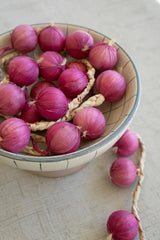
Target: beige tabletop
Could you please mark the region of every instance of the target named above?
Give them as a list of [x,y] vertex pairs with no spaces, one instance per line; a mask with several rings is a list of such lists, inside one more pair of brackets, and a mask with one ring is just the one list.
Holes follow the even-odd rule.
[[[160,1],[150,0],[115,0],[111,1],[107,0],[83,0],[79,1],[75,0],[51,0],[53,1],[45,0],[6,0],[4,1],[0,0],[0,31],[1,33],[11,29],[20,24],[28,24],[48,22],[52,22],[71,23],[91,28],[104,34],[114,39],[129,53],[136,65],[141,78],[142,90],[140,105],[135,117],[130,126],[130,129],[140,134],[144,141],[147,149],[145,166],[145,177],[139,202],[138,203],[140,216],[147,240],[160,240],[160,157],[159,153],[160,135],[160,44]],[[122,189],[115,186],[110,182],[109,175],[109,169],[116,156],[111,149],[104,154],[90,162],[87,166],[77,173],[63,178],[42,178],[24,171],[9,167],[0,161],[0,240],[105,240],[107,235],[106,226],[107,217],[114,211],[120,209],[131,210],[132,195],[131,194],[135,187],[135,183],[127,188]]]

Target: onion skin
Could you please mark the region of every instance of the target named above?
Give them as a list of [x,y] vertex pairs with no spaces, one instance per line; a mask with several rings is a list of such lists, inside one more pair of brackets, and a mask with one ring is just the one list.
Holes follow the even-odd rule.
[[96,43],[91,49],[89,53],[89,60],[92,65],[97,69],[95,70],[103,71],[111,69],[116,65],[118,58],[118,56],[116,48],[114,46],[110,45],[106,42],[98,42],[100,43]]
[[24,92],[20,87],[10,83],[8,83],[0,85],[0,114],[6,115],[8,116],[12,116],[17,114],[22,111],[25,105],[26,100],[25,98],[25,94]]
[[139,224],[138,221],[134,215],[129,212],[125,210],[118,210],[120,211],[116,211],[111,214],[107,222],[107,229],[109,233],[112,233],[112,238],[115,240],[133,240],[136,236],[138,233],[139,228]]
[[8,72],[10,80],[11,81],[20,86],[28,86],[32,84],[37,80],[39,73],[39,69],[37,64],[32,58],[25,56],[17,56],[19,57],[15,57],[9,64],[8,68]]
[[32,86],[30,93],[31,98],[36,99],[38,96],[41,90],[42,90],[48,87],[54,87],[54,84],[50,82],[46,81],[40,81],[36,83]]
[[131,159],[125,158],[118,158],[118,159],[114,161],[110,169],[110,173],[111,181],[116,185],[120,187],[124,187],[128,186],[134,182],[137,176],[137,169],[135,163],[130,160]]
[[122,97],[125,92],[126,88],[126,83],[124,77],[119,73],[113,70],[107,70],[103,72],[98,76],[98,77],[96,81],[96,88],[98,92],[99,93],[100,93],[104,96],[106,101],[113,102],[119,101]]
[[82,72],[76,69],[65,69],[61,74],[58,80],[58,85],[59,87],[64,93],[67,97],[73,98],[75,97],[83,91],[86,87],[88,83],[88,79],[86,75]]
[[122,136],[113,146],[117,148],[116,153],[120,156],[125,157],[130,156],[136,152],[139,146],[139,142],[138,138],[135,133],[129,130],[126,130],[126,131]]
[[48,129],[46,135],[46,142],[50,151],[55,153],[58,154],[65,154],[73,152],[77,150],[80,144],[80,131],[76,126],[71,123],[67,122],[57,122]]
[[85,65],[83,63],[79,62],[72,62],[68,64],[67,63],[67,67],[66,65],[67,69],[73,68],[81,71],[84,73],[87,73],[87,69]]
[[78,30],[79,31],[75,31],[69,35],[66,39],[65,46],[66,50],[71,57],[79,59],[86,58],[88,56],[89,50],[93,45],[94,43],[94,41],[91,35],[88,33],[84,31]]
[[2,122],[2,123],[0,126],[0,145],[3,149],[14,153],[21,152],[27,145],[29,141],[30,137],[30,129],[26,123],[21,119],[15,118],[10,118],[6,120]]
[[36,106],[35,101],[28,101],[25,106],[21,114],[20,118],[24,120],[26,122],[30,123],[34,123],[39,121],[42,120],[42,116],[39,113]]
[[15,27],[11,34],[11,40],[13,48],[17,50],[17,51],[24,52],[22,53],[33,51],[36,47],[38,42],[38,38],[35,30],[32,26],[28,25],[20,25],[16,27]]
[[57,80],[62,71],[65,69],[64,61],[61,55],[58,53],[54,51],[46,51],[39,57],[38,62],[37,60],[40,70],[40,75],[47,81],[52,81]]
[[80,127],[80,131],[82,132],[82,136],[86,139],[95,139],[97,138],[104,132],[105,128],[105,120],[104,116],[100,110],[93,107],[86,107],[86,108],[79,110],[75,116],[73,120],[73,122],[76,126]]
[[55,51],[59,52],[63,50],[65,45],[65,35],[62,30],[55,26],[49,26],[43,29],[42,29],[39,35],[39,44],[42,51]]
[[68,103],[66,97],[61,90],[58,89],[54,87],[47,87],[41,91],[36,99],[36,105],[39,112],[44,118],[51,120],[57,120],[63,116],[66,112],[68,109]]

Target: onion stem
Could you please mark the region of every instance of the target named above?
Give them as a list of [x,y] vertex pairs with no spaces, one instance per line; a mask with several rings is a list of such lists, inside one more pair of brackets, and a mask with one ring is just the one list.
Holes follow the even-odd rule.
[[4,138],[0,137],[0,141],[3,141],[3,139]]
[[112,234],[110,234],[107,238],[106,240],[112,240]]

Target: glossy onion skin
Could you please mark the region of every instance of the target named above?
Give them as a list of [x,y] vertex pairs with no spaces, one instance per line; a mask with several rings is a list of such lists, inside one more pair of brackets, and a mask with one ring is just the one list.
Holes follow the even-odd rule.
[[98,76],[98,77],[96,81],[96,88],[98,92],[102,94],[105,98],[105,100],[111,102],[115,102],[121,99],[124,93],[125,93],[126,87],[126,83],[124,77],[119,73],[113,70],[107,70],[103,72]]
[[65,45],[65,35],[62,30],[55,26],[49,26],[43,29],[42,29],[39,35],[39,44],[42,51],[55,51],[59,52],[63,50]]
[[15,118],[9,118],[1,123],[0,128],[0,139],[2,138],[2,140],[0,140],[0,145],[4,150],[15,153],[23,151],[24,149],[27,145],[29,141],[30,137],[30,129],[26,123],[21,119]]
[[80,144],[80,131],[76,126],[71,123],[67,122],[57,122],[48,129],[46,135],[46,142],[48,146],[50,151],[55,153],[58,154],[65,154],[73,152],[77,150]]
[[128,186],[134,182],[137,176],[137,169],[135,163],[130,160],[131,159],[125,158],[117,158],[113,163],[110,169],[110,173],[111,181],[116,185],[120,187],[124,187]]
[[37,80],[39,73],[39,68],[36,62],[32,58],[25,56],[17,56],[19,57],[15,57],[9,64],[8,68],[8,72],[10,80],[11,81],[20,86],[28,86],[32,84]]
[[24,91],[22,91],[20,87],[10,83],[8,83],[0,85],[0,114],[6,115],[8,116],[12,116],[17,114],[22,111],[25,105],[26,99],[25,100],[25,95]]
[[134,215],[129,212],[125,210],[118,210],[120,211],[116,211],[111,214],[107,222],[107,229],[109,233],[112,233],[112,238],[115,240],[133,240],[136,236],[138,232],[139,228],[139,224],[138,221]]
[[67,69],[73,68],[81,71],[84,73],[87,73],[87,69],[85,65],[83,63],[79,62],[72,62],[68,64],[67,65]]
[[30,95],[32,99],[36,99],[38,96],[41,90],[42,90],[48,87],[54,87],[54,84],[50,82],[46,81],[38,81],[40,82],[36,82],[32,87],[30,93]]
[[36,100],[36,105],[39,112],[44,118],[51,120],[57,120],[63,116],[66,112],[68,109],[68,102],[66,97],[63,93],[62,91],[57,88],[53,87],[47,87],[40,92]]
[[36,106],[35,102],[30,100],[31,101],[26,102],[26,104],[20,116],[20,118],[24,120],[25,122],[32,123],[38,122],[42,120],[42,117],[38,111],[37,107]]

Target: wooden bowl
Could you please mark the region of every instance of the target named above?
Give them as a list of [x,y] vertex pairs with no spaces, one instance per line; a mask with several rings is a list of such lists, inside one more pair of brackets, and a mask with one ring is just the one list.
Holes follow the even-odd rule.
[[[138,74],[135,66],[133,62],[129,56],[126,52],[118,43],[114,43],[114,45],[117,49],[118,53],[118,61],[116,65],[117,71],[121,70],[121,74],[123,75],[125,79],[127,84],[126,91],[124,95],[120,101],[112,103],[106,102],[99,107],[99,108],[103,113],[106,119],[106,128],[104,133],[98,139],[87,141],[89,140],[84,141],[76,152],[57,156],[47,156],[43,157],[35,156],[28,155],[24,153],[13,153],[0,149],[0,154],[4,157],[0,157],[0,161],[2,161],[9,165],[20,169],[27,170],[32,172],[43,176],[54,177],[58,177],[67,175],[77,171],[86,165],[90,161],[103,153],[113,146],[114,144],[121,136],[128,127],[137,109],[140,97],[140,82]],[[57,23],[55,25],[62,29],[67,36],[72,32],[76,30],[82,30],[87,32],[91,34],[94,39],[95,43],[102,41],[110,41],[110,38],[94,30],[79,26],[68,24],[63,24]],[[0,35],[0,48],[6,46],[10,43],[10,31]],[[42,28],[49,24],[36,24],[32,25],[37,29]],[[35,51],[40,51],[38,47]]]

